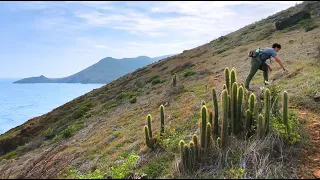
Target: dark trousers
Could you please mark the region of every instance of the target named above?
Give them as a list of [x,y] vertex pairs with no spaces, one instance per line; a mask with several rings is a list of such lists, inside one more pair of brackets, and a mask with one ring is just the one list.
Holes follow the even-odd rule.
[[253,77],[259,69],[263,71],[264,80],[267,81],[268,81],[268,69],[267,65],[260,60],[255,58],[252,58],[251,61],[251,69],[249,75],[248,74],[245,84],[245,86],[248,90],[250,82],[251,81]]

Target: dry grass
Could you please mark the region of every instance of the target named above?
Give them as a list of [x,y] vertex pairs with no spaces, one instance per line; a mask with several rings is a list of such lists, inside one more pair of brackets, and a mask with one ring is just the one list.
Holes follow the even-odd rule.
[[[287,146],[281,136],[278,132],[273,132],[262,139],[256,136],[255,136],[248,140],[239,139],[232,136],[229,137],[229,145],[226,150],[222,151],[214,144],[207,155],[203,158],[199,168],[196,172],[189,171],[185,172],[181,172],[180,163],[180,158],[176,159],[173,167],[175,175],[182,178],[216,178],[231,178],[233,179],[239,177],[245,179],[253,179],[270,178],[274,179],[281,178],[297,178],[298,167],[296,166],[299,160],[300,149],[296,146]],[[239,169],[244,169],[243,175],[239,172],[234,174],[230,173],[232,170],[236,170]]]

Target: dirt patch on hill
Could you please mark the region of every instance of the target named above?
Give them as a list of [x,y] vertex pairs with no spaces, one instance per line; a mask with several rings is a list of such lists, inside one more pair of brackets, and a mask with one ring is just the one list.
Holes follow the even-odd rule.
[[311,112],[308,110],[299,110],[298,112],[298,116],[301,121],[306,121],[305,127],[308,133],[309,131],[310,135],[310,143],[306,143],[306,145],[302,148],[301,153],[302,157],[301,158],[300,171],[298,175],[300,179],[301,178],[306,179],[315,178],[315,173],[320,171],[320,118],[319,114],[315,114]]

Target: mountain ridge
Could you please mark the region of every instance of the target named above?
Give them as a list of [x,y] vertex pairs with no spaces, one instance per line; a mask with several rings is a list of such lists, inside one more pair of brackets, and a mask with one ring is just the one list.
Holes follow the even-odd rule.
[[119,59],[110,57],[103,58],[96,63],[76,73],[66,77],[58,78],[49,78],[43,75],[38,76],[34,77],[24,78],[13,82],[14,84],[37,83],[70,83],[93,84],[106,84],[120,77],[137,69],[160,60],[166,58],[176,55],[177,54],[172,54],[168,55],[154,57],[153,58],[146,56],[141,56],[130,58],[123,58]]

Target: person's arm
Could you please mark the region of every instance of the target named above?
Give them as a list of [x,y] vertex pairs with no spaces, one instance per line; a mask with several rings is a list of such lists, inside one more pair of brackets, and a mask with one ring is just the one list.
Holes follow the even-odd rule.
[[284,67],[283,63],[279,57],[277,56],[274,57],[274,58],[283,69],[284,71],[288,72],[288,70]]

